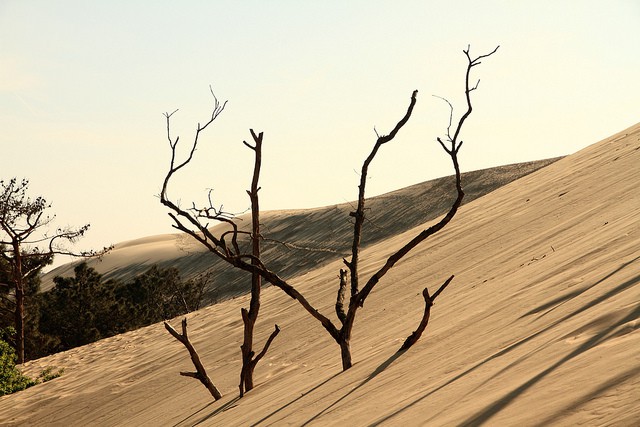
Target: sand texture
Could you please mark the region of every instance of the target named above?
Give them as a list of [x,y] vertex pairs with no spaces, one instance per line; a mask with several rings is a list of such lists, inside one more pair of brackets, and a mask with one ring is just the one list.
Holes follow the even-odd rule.
[[[0,399],[0,419],[3,425],[85,426],[89,425],[166,426],[214,425],[218,426],[477,425],[608,425],[625,426],[640,425],[640,123],[466,204],[446,229],[418,247],[380,282],[357,317],[352,339],[353,368],[341,373],[339,348],[320,325],[279,289],[265,288],[256,341],[259,348],[277,322],[282,331],[255,372],[256,389],[237,400],[242,332],[240,308],[249,304],[244,296],[189,314],[190,334],[211,377],[226,397],[215,403],[198,382],[178,375],[178,371],[192,369],[185,349],[158,324],[25,364],[26,373],[36,373],[45,366],[65,367],[65,374],[58,379]],[[290,280],[326,315],[333,319],[339,259]],[[406,353],[396,357],[396,350],[417,324],[423,311],[422,288],[436,289],[451,273],[457,276],[433,307],[430,325],[420,341]],[[362,276],[367,278],[386,257],[429,223],[369,245],[362,255]],[[302,239],[321,233],[312,222],[298,232]]]

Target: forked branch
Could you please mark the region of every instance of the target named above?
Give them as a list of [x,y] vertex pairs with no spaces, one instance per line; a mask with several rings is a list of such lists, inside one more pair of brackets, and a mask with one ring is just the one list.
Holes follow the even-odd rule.
[[180,375],[198,379],[208,390],[215,400],[222,398],[222,395],[208,376],[204,367],[202,364],[198,354],[189,340],[187,330],[187,320],[185,317],[182,321],[182,334],[178,333],[168,322],[164,321],[164,326],[171,335],[184,345],[187,350],[196,369],[196,372],[180,372]]
[[[480,81],[479,79],[474,86],[470,88],[470,74],[473,67],[481,64],[481,60],[492,55],[500,48],[499,44],[494,50],[487,54],[481,55],[472,59],[470,55],[470,46],[468,46],[466,50],[462,50],[467,58],[468,62],[465,79],[465,95],[467,106],[467,111],[461,116],[452,139],[448,134],[448,138],[452,145],[452,150],[456,149],[456,143],[465,121],[472,112],[472,107],[470,93],[478,88]],[[463,144],[461,140],[460,145]]]
[[365,219],[365,194],[368,171],[369,166],[375,157],[378,151],[382,145],[392,140],[403,126],[407,123],[413,111],[416,101],[418,91],[414,90],[411,97],[408,109],[405,114],[388,135],[378,135],[376,130],[377,139],[371,152],[364,162],[361,170],[359,188],[357,209],[349,214],[355,219],[352,247],[352,255],[349,261],[343,260],[350,270],[351,282],[351,298],[355,297],[359,289],[359,278],[358,274],[359,266],[359,257],[362,229]]
[[[251,349],[245,356],[245,343],[241,348],[243,352],[243,363],[241,371],[239,387],[239,394],[241,399],[244,395],[245,391],[249,391],[253,389],[254,385],[253,380],[253,371],[258,363],[266,354],[271,344],[280,331],[279,325],[274,325],[274,330],[270,335],[265,343],[261,352],[254,357],[255,352]],[[243,320],[247,314],[247,310],[242,308]]]
[[[188,233],[220,258],[235,267],[251,273],[254,278],[254,286],[259,290],[257,276],[279,288],[293,299],[298,301],[309,314],[319,321],[341,348],[343,370],[351,368],[350,338],[357,311],[380,280],[393,266],[424,240],[443,229],[452,219],[461,205],[464,195],[458,158],[458,152],[462,145],[459,136],[463,126],[472,111],[471,92],[478,88],[478,83],[472,86],[469,81],[471,69],[481,63],[481,59],[488,57],[497,51],[497,47],[491,53],[472,58],[469,53],[469,47],[464,52],[468,61],[465,80],[466,111],[459,119],[452,136],[453,108],[450,117],[445,139],[437,138],[438,142],[450,157],[455,171],[455,186],[457,194],[448,212],[438,222],[419,233],[397,251],[389,256],[384,265],[373,274],[361,289],[359,282],[359,261],[362,230],[365,219],[365,190],[369,166],[377,154],[381,146],[392,140],[411,117],[416,101],[417,91],[413,92],[406,112],[388,135],[381,135],[376,131],[377,139],[370,154],[364,161],[360,177],[357,206],[350,216],[354,218],[354,228],[351,249],[351,258],[343,260],[350,273],[351,295],[346,313],[344,303],[347,284],[346,272],[341,271],[340,282],[335,309],[341,324],[339,328],[328,318],[322,314],[295,288],[277,274],[266,267],[258,252],[240,253],[234,245],[233,251],[226,246],[224,236],[217,238],[189,212],[183,210],[176,204],[170,201],[167,196],[167,186],[172,175],[190,161],[195,151],[199,133],[214,120],[224,107],[216,103],[211,120],[204,126],[198,125],[195,140],[188,158],[178,165],[175,160],[178,139],[172,140],[169,130],[169,119],[172,114],[166,114],[167,122],[167,133],[172,153],[170,168],[163,185],[160,199],[162,203],[171,210],[170,216],[175,221],[175,227]],[[452,277],[431,297],[425,288],[424,295],[428,310],[437,295],[439,295],[453,278]],[[243,143],[258,154],[263,135],[251,131],[255,144]],[[248,339],[247,346],[243,345],[243,362],[251,361],[254,355]],[[251,308],[242,312],[247,328],[245,333],[251,332],[252,324]],[[256,201],[255,206],[251,211],[257,213],[257,195],[259,188],[255,179],[254,184],[249,192],[250,197]],[[261,237],[258,230],[254,228],[251,237],[256,246]],[[234,229],[231,233],[235,236],[239,233]],[[259,169],[259,163],[257,158],[256,164]],[[258,176],[254,172],[254,179]]]
[[[464,197],[464,193],[461,181],[461,173],[458,161],[458,153],[463,141],[458,142],[458,138],[465,122],[473,110],[471,101],[470,92],[478,87],[470,88],[469,80],[472,67],[481,64],[480,60],[492,55],[498,50],[499,46],[490,53],[473,58],[469,55],[469,47],[464,52],[468,60],[467,68],[465,76],[465,94],[467,105],[467,109],[459,120],[453,137],[450,136],[449,131],[451,124],[451,117],[447,133],[447,140],[450,144],[449,148],[440,137],[436,139],[450,157],[455,171],[455,183],[457,196],[447,214],[436,224],[424,230],[396,252],[389,257],[383,267],[378,270],[368,281],[356,297],[356,301],[358,306],[362,307],[366,298],[383,276],[402,258],[419,244],[445,227],[455,215],[461,204]],[[451,108],[451,103],[445,100]]]

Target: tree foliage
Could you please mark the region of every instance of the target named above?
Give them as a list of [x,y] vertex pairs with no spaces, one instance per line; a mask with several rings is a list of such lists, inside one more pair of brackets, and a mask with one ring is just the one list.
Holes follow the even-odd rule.
[[54,278],[55,287],[44,295],[41,309],[40,332],[59,338],[59,350],[65,350],[98,340],[103,337],[110,336],[124,331],[119,324],[119,309],[113,298],[114,290],[111,283],[103,283],[102,276],[84,262],[74,268],[75,276],[66,278],[58,277]]
[[54,277],[54,287],[49,291],[38,295],[34,303],[38,317],[34,319],[35,331],[30,335],[30,339],[40,340],[41,345],[40,350],[28,355],[38,357],[90,343],[98,340],[184,314],[199,308],[208,277],[204,276],[189,280],[182,280],[177,269],[153,266],[144,273],[125,283],[115,280],[104,280],[101,274],[83,262],[74,267],[74,277]]
[[23,363],[25,359],[25,301],[30,277],[37,275],[44,266],[50,263],[55,254],[63,254],[88,257],[98,255],[94,251],[75,253],[68,249],[67,244],[74,243],[89,229],[89,223],[76,229],[68,227],[52,230],[55,216],[48,213],[51,206],[41,195],[34,198],[28,195],[29,180],[12,178],[8,181],[0,180],[0,256],[4,261],[3,271],[7,272],[4,283],[8,290],[12,292],[12,298],[6,300],[13,302],[14,326],[16,331],[14,345],[19,363]]
[[17,356],[14,349],[6,340],[16,333],[12,326],[0,330],[0,396],[20,391],[37,384],[41,382],[46,382],[61,376],[64,371],[63,369],[56,369],[49,367],[43,370],[35,380],[23,374],[16,366]]
[[17,356],[14,349],[5,339],[13,335],[16,331],[12,328],[8,328],[0,331],[0,396],[23,390],[36,384],[37,382],[21,373],[16,366]]
[[176,268],[168,268],[164,269],[154,265],[147,271],[126,284],[117,286],[115,290],[115,297],[120,305],[119,310],[123,312],[123,316],[126,320],[127,328],[139,327],[175,317],[199,308],[201,303],[207,278],[201,277],[185,281],[184,282]]

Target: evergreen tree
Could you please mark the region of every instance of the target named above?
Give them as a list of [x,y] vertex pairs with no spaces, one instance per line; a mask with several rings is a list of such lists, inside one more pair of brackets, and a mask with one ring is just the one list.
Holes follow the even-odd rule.
[[56,336],[59,340],[59,350],[65,350],[92,342],[104,337],[114,335],[125,330],[119,319],[118,305],[114,303],[113,291],[114,283],[103,284],[101,275],[84,262],[74,268],[75,277],[54,277],[55,286],[43,301],[40,313],[40,331],[46,334]]

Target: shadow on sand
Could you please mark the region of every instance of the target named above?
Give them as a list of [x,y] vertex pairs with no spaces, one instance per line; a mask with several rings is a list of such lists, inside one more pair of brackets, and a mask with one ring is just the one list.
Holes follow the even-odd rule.
[[[583,353],[619,335],[619,327],[640,318],[640,303],[627,312],[616,321],[583,343],[571,352],[502,397],[466,419],[460,426],[477,426],[485,423],[515,400],[515,399],[558,368]],[[542,329],[516,342],[504,349],[488,357],[408,404],[370,425],[380,425],[412,407],[438,391],[444,388],[486,364],[507,354],[579,314],[607,300],[640,283],[640,274],[586,303]],[[406,352],[396,352],[381,364],[365,379],[351,390],[301,425],[306,426],[320,418],[324,414],[383,372]],[[640,368],[633,368],[605,382],[592,392],[584,396],[568,406],[569,409],[579,407],[610,389],[640,374]],[[236,397],[202,418],[196,420],[192,419],[214,403],[212,402],[174,426],[187,425],[197,425],[235,406],[240,397]],[[253,427],[258,426],[282,411],[323,386],[343,372],[339,372],[252,424]],[[627,263],[588,287],[589,289],[601,283],[631,263]],[[527,358],[521,358],[490,378],[494,378]],[[521,317],[549,308],[549,305],[545,304]],[[556,413],[545,420],[550,422],[561,417],[563,413]],[[577,293],[570,295],[570,299],[584,292],[586,288]],[[553,302],[561,302],[566,300],[561,298]]]
[[334,378],[338,376],[342,372],[339,372],[328,378],[326,380],[315,386],[295,399],[277,409],[253,424],[251,424],[251,427],[255,427],[264,422],[286,408],[290,406],[301,399],[329,382]]
[[406,352],[406,350],[395,353],[384,362],[375,369],[368,377],[355,387],[337,400],[310,419],[301,426],[306,426],[318,418],[347,397],[359,389],[367,383],[373,379],[385,370],[396,360],[402,355]]
[[507,394],[493,403],[489,405],[463,422],[460,426],[476,426],[481,425],[487,421],[511,403],[513,400],[561,366],[583,353],[616,336],[616,329],[624,324],[640,318],[640,303],[624,317],[606,329],[595,335],[564,357]]
[[202,407],[201,409],[190,415],[174,425],[173,427],[188,426],[194,426],[198,425],[211,418],[223,412],[236,406],[236,404],[240,398],[236,397],[223,404],[210,413],[199,419],[195,419],[199,414],[212,405],[216,402],[211,402]]
[[[627,323],[640,318],[640,304],[630,310],[622,317],[586,341],[570,353],[504,396],[473,415],[463,422],[460,426],[476,426],[481,425],[505,408],[515,399],[527,390],[561,366],[581,354],[595,347],[612,338],[616,338],[618,328]],[[640,275],[626,281],[605,293],[595,298],[541,330],[529,336],[490,356],[405,406],[397,410],[371,425],[377,426],[391,419],[427,398],[431,395],[472,372],[489,362],[505,355],[515,349],[552,329],[573,317],[603,302],[640,283]],[[626,263],[588,288],[601,283],[631,263]]]

